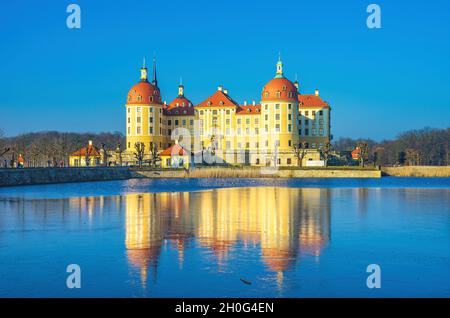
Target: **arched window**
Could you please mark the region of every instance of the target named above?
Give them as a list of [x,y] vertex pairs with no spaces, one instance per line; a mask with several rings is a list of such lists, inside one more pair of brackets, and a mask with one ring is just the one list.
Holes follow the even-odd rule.
[[284,91],[286,90],[286,86],[284,84],[282,87],[283,92]]
[[268,98],[269,96],[269,92],[266,91],[265,93],[265,97]]
[[281,92],[279,91],[276,92],[276,97],[279,98],[281,97]]

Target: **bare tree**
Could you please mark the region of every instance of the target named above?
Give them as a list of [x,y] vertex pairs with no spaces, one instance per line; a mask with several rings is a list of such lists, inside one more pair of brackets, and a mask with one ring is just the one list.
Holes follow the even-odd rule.
[[358,146],[359,152],[358,157],[360,164],[361,167],[364,167],[365,162],[368,160],[369,149],[368,144],[367,142],[359,142],[357,148]]
[[155,168],[157,164],[157,162],[161,161],[160,154],[159,156],[158,149],[156,143],[153,143],[153,147],[151,144],[150,149],[150,165]]
[[306,154],[307,153],[306,142],[298,142],[298,144],[294,144],[293,149],[294,155],[297,159],[297,165],[301,167],[302,165],[302,161]]
[[144,158],[145,148],[145,144],[142,142],[136,142],[134,146],[135,150],[134,155],[136,159],[138,162],[139,167],[142,167],[142,165]]
[[332,147],[331,143],[327,142],[326,142],[323,147],[321,147],[320,151],[325,163],[325,165],[326,167],[328,163],[328,159],[331,153]]

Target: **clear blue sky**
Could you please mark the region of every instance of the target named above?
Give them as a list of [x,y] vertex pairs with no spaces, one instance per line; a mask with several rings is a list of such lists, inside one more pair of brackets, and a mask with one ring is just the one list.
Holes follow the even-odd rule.
[[[185,93],[196,104],[215,91],[218,84],[222,83],[236,101],[259,99],[262,87],[274,74],[278,51],[282,54],[286,75],[293,80],[297,72],[302,92],[311,93],[318,87],[322,97],[332,105],[332,132],[335,136],[368,137],[376,139],[392,138],[404,130],[425,127],[448,127],[450,122],[450,4],[449,0],[423,1],[362,0],[346,1],[325,0],[313,1],[188,1],[184,0],[120,1],[1,1],[0,9],[0,126],[7,135],[44,130],[77,131],[125,131],[124,107],[127,92],[138,79],[143,55],[150,61],[155,51],[158,63],[159,82],[164,101],[175,98],[180,75],[185,85]],[[80,4],[82,12],[82,29],[76,30],[66,28],[66,6],[71,3]],[[368,29],[366,25],[366,6],[374,1],[382,8],[382,29]]]

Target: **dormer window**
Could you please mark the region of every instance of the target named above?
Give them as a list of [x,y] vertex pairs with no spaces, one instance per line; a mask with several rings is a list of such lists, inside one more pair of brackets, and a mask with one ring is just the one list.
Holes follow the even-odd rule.
[[187,114],[187,111],[185,110],[184,109],[183,114]]
[[293,96],[292,92],[289,92],[288,96],[290,97],[288,98],[292,98]]
[[266,91],[265,93],[265,97],[268,98],[269,96],[269,92]]
[[142,98],[140,94],[137,98],[137,102],[138,100],[140,102]]
[[279,91],[276,92],[276,97],[279,98],[281,97],[281,92]]
[[224,105],[224,102],[222,101],[221,100],[219,104],[221,105]]
[[150,96],[149,98],[150,102],[153,102],[153,96]]
[[176,103],[177,108],[179,105],[179,103]]
[[282,87],[283,92],[284,91],[286,91],[286,86],[284,84]]
[[209,105],[207,106],[209,106],[213,105],[212,104],[211,100],[210,102],[209,100],[207,104]]
[[183,102],[182,104],[183,108],[185,106],[185,102]]

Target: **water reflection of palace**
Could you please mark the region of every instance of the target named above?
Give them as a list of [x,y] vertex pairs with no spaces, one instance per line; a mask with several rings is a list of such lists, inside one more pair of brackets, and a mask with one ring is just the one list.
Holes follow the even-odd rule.
[[330,189],[260,188],[236,188],[197,192],[138,194],[127,195],[125,199],[126,209],[126,245],[129,262],[139,270],[143,283],[147,278],[149,268],[155,276],[163,244],[169,243],[177,248],[180,267],[184,261],[184,252],[187,244],[194,238],[201,246],[211,249],[216,257],[219,266],[226,265],[231,248],[239,242],[245,247],[260,248],[263,261],[269,271],[276,272],[280,283],[284,272],[290,269],[300,258],[300,253],[318,257],[330,237]]

